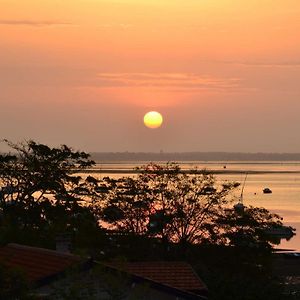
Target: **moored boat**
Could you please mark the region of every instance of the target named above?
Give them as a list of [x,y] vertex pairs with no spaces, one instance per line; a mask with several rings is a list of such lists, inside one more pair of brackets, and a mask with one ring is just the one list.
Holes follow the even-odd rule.
[[269,188],[264,188],[263,191],[263,193],[268,194],[272,193],[272,190]]

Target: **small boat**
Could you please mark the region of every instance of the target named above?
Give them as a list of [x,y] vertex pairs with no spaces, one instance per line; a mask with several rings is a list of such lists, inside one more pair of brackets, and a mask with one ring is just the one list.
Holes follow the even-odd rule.
[[242,202],[240,202],[234,205],[234,210],[237,214],[242,215],[244,213],[245,207]]
[[264,188],[263,191],[264,194],[268,194],[272,193],[272,190],[268,188]]
[[248,174],[246,173],[244,181],[241,192],[240,198],[238,203],[234,205],[234,211],[239,215],[243,215],[245,210],[245,207],[243,203],[243,194],[246,181]]
[[266,234],[273,237],[277,237],[281,239],[289,239],[295,235],[295,234],[292,228],[288,226],[282,226],[280,227],[276,227],[265,229],[264,232]]
[[300,257],[300,253],[298,252],[289,252],[287,253],[283,253],[284,257],[289,258],[294,258],[299,259]]

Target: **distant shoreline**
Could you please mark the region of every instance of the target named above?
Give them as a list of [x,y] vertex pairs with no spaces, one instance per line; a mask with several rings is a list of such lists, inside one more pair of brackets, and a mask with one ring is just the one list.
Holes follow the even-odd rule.
[[[263,171],[255,170],[205,170],[201,169],[203,170],[181,170],[180,173],[189,174],[201,174],[205,173],[212,174],[263,174],[300,174],[300,171],[269,171],[261,170]],[[93,174],[97,173],[104,174],[138,174],[142,172],[142,171],[134,169],[82,169],[84,170],[79,170],[73,173],[87,173]]]
[[157,153],[135,152],[91,152],[91,158],[97,161],[106,161],[117,162],[124,161],[122,162],[130,161],[128,162],[143,161],[147,162],[152,161],[184,161],[188,162],[193,161],[221,161],[225,162],[232,161],[249,161],[260,162],[275,161],[279,162],[290,161],[300,161],[300,153],[252,153],[230,152],[181,152],[167,153],[161,152]]

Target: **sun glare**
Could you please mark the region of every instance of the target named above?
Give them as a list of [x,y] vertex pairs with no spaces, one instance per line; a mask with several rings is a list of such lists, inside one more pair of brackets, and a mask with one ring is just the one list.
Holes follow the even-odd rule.
[[146,127],[153,129],[158,128],[162,125],[163,121],[163,117],[162,116],[159,112],[153,111],[146,113],[144,117],[144,123]]

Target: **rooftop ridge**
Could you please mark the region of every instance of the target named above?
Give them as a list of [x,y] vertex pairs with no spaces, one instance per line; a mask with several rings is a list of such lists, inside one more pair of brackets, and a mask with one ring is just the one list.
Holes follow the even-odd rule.
[[22,245],[15,243],[10,243],[5,246],[17,249],[29,250],[32,251],[41,252],[47,254],[49,254],[60,257],[72,258],[80,260],[80,256],[70,253],[64,253],[54,250],[37,247],[34,246]]
[[[143,275],[133,272],[130,270],[126,270],[125,268],[121,268],[116,265],[110,263],[98,261],[95,261],[95,263],[99,264],[105,267],[106,267],[129,274],[130,274],[136,278],[141,279],[143,279],[160,287],[169,289],[185,294],[186,296],[193,297],[190,299],[207,299],[205,296],[197,294],[193,291],[188,290],[180,288],[164,282],[161,282],[147,276]],[[194,274],[196,274],[197,277],[201,283],[203,283],[203,288],[202,286],[201,290],[207,290],[207,286],[206,286],[201,279],[195,272],[191,266],[191,265],[186,262],[182,261],[158,261],[159,262],[164,263],[181,262],[187,265],[192,269]],[[145,262],[135,262],[138,263],[153,263],[158,262],[156,261],[149,261]]]

